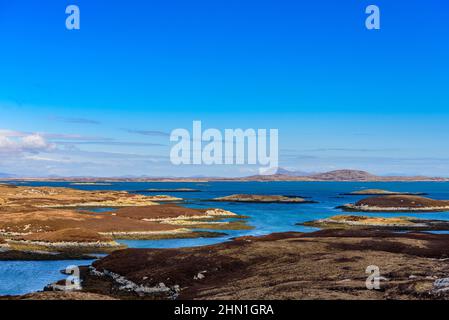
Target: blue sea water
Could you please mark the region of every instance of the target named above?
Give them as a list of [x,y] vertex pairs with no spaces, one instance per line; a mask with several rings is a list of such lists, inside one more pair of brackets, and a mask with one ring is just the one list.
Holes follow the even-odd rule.
[[[366,182],[362,183],[352,182],[218,182],[196,183],[169,183],[165,182],[139,183],[111,183],[111,185],[73,185],[69,183],[53,182],[30,182],[19,185],[69,187],[85,190],[120,190],[152,195],[160,193],[154,192],[140,192],[147,189],[167,189],[188,188],[201,190],[197,192],[162,192],[164,194],[185,198],[183,205],[194,208],[222,208],[248,217],[248,224],[255,228],[251,230],[224,231],[228,235],[220,238],[181,239],[167,240],[127,240],[119,241],[133,248],[170,248],[209,245],[230,240],[233,237],[247,235],[260,235],[287,231],[310,232],[318,229],[296,225],[300,223],[343,213],[336,206],[356,201],[364,196],[342,196],[341,194],[364,189],[382,189],[401,192],[426,192],[429,197],[437,199],[449,199],[449,182]],[[85,261],[45,261],[43,262],[0,262],[0,295],[19,294],[40,290],[47,284],[64,277],[58,272],[69,264],[90,264]],[[264,194],[298,196],[306,197],[318,202],[310,204],[278,204],[242,203],[218,203],[207,200],[232,194]],[[406,216],[430,219],[449,220],[449,212],[413,213],[389,213],[361,213],[363,215],[387,217]]]
[[86,260],[72,260],[68,261],[0,261],[0,295],[13,295],[24,294],[32,292],[41,291],[45,285],[49,284],[58,280],[64,279],[65,276],[61,274],[61,270],[65,270],[67,267],[72,266],[89,265],[94,261]]

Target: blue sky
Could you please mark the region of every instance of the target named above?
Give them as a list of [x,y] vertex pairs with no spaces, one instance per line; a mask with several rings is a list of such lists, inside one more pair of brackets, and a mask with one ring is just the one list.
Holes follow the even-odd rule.
[[[249,166],[172,166],[168,159],[170,144],[167,134],[176,128],[191,128],[193,120],[201,120],[205,128],[278,128],[280,135],[280,165],[285,168],[312,172],[348,168],[367,170],[379,174],[417,174],[449,176],[449,40],[449,4],[446,0],[412,1],[367,1],[219,0],[130,0],[14,1],[0,0],[0,171],[23,175],[87,175],[110,176],[135,175],[214,175],[227,176],[253,174],[257,169]],[[381,30],[371,32],[365,28],[365,8],[371,4],[379,5],[381,12]],[[81,12],[81,30],[69,31],[65,28],[65,7],[70,4],[79,5]]]

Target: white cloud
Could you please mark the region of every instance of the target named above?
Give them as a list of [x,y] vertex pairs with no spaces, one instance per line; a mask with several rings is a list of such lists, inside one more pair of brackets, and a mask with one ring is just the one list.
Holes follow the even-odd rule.
[[14,145],[13,141],[12,141],[8,138],[4,136],[0,136],[0,151],[3,150],[7,150],[5,151],[12,150],[13,150],[15,146]]
[[49,151],[55,148],[55,145],[46,141],[43,137],[37,134],[33,134],[35,135],[24,136],[26,137],[21,138],[21,146],[24,150],[33,152],[34,151],[40,152],[41,151]]
[[55,149],[55,144],[48,142],[45,138],[38,134],[29,134],[27,135],[22,133],[6,130],[0,130],[0,153],[14,155],[25,153],[32,153],[47,152]]

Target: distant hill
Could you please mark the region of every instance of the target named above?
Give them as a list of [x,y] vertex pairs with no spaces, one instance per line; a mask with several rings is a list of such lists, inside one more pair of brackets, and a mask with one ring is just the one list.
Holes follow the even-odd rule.
[[[116,182],[197,182],[220,181],[310,181],[356,181],[360,182],[377,181],[381,182],[384,181],[449,181],[449,178],[418,176],[377,176],[365,171],[346,169],[314,174],[309,174],[299,171],[291,171],[279,168],[276,175],[258,175],[243,177],[228,178],[220,177],[149,177],[145,176],[135,177],[64,177],[33,178],[21,179],[28,181],[56,181],[91,182],[99,181]],[[3,177],[6,179],[11,177]]]
[[296,176],[289,174],[262,175],[258,175],[240,178],[234,178],[222,179],[222,180],[245,181],[353,181],[364,182],[373,181],[371,182],[380,181],[449,181],[449,178],[417,176],[377,176],[365,171],[345,169],[343,170],[338,170],[322,173],[314,174],[303,176]]
[[365,171],[355,170],[336,170],[334,171],[316,174],[309,177],[315,180],[328,181],[369,181],[378,180],[380,177],[371,174]]

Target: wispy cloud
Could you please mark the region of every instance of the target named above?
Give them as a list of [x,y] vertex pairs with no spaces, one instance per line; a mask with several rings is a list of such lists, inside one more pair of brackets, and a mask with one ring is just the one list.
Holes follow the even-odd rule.
[[148,136],[153,136],[166,137],[170,136],[170,134],[166,132],[161,131],[145,130],[124,129],[123,129],[125,131],[129,133],[141,135]]
[[42,137],[49,140],[59,140],[82,141],[114,141],[114,139],[105,137],[97,136],[90,136],[75,134],[54,133],[42,132],[34,132],[20,131],[5,129],[0,129],[0,136],[9,137],[23,137],[35,134],[37,134]]
[[133,146],[152,147],[158,147],[167,146],[167,145],[156,143],[135,142],[123,141],[108,141],[100,140],[98,141],[53,141],[56,143],[62,145],[100,145],[121,146]]
[[113,160],[135,160],[144,161],[148,160],[150,161],[169,162],[170,160],[168,155],[141,154],[123,152],[99,151],[73,150],[68,151],[60,150],[59,154],[67,157],[83,159],[89,159],[92,161],[95,159],[100,160],[103,162]]
[[52,140],[60,140],[81,141],[104,141],[104,142],[108,141],[112,141],[115,139],[111,138],[96,136],[89,136],[74,134],[70,134],[50,133],[41,133],[39,134],[46,138]]
[[84,118],[68,117],[51,117],[50,120],[51,120],[68,123],[77,124],[97,125],[101,124],[102,123],[96,120]]

